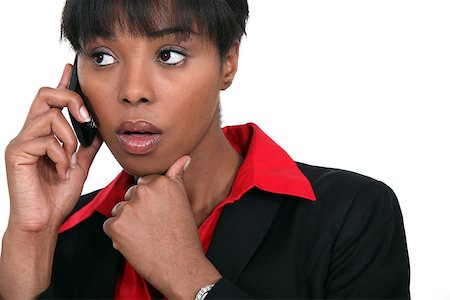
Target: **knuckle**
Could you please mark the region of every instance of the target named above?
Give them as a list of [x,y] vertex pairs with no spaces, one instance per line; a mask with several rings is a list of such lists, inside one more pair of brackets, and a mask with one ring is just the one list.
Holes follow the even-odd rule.
[[136,188],[135,184],[134,186],[130,187],[126,192],[124,196],[124,200],[129,200],[131,199]]
[[130,218],[128,217],[134,218],[133,207],[128,204],[127,205],[123,205],[120,209],[120,210],[117,215],[118,221],[124,220]]
[[114,220],[113,218],[108,218],[103,224],[103,229],[106,234],[111,237],[113,232],[113,228]]
[[134,190],[133,194],[137,197],[139,198],[143,196],[147,193],[147,187],[148,186],[140,184],[142,185],[137,185]]
[[46,138],[45,136],[46,148],[56,147],[54,146],[60,146],[60,145],[54,136],[47,136]]
[[49,113],[50,117],[53,119],[59,118],[61,115],[61,110],[57,108],[50,108]]
[[161,188],[167,186],[168,182],[169,184],[169,179],[167,177],[163,176],[159,176],[154,180],[153,184],[154,182],[154,184],[157,188]]
[[78,144],[76,140],[74,139],[76,138],[70,138],[69,140],[64,143],[68,150],[73,151],[75,151],[77,148]]
[[78,143],[74,135],[73,134],[65,141],[64,142],[64,147],[71,151],[73,151],[77,149]]
[[77,93],[73,91],[69,90],[67,90],[68,92],[67,99],[68,101],[67,106],[71,109],[76,109],[83,104],[83,101],[80,95]]
[[39,98],[47,96],[49,94],[50,90],[53,90],[49,87],[43,87],[39,88],[39,89],[37,93],[37,98]]
[[51,152],[54,157],[61,163],[63,162],[69,164],[68,159],[61,145],[58,140],[54,137],[53,136],[49,136],[45,138],[45,148],[48,154],[49,153]]
[[5,148],[5,155],[8,156],[10,155],[15,151],[17,142],[17,138],[15,138],[13,139],[9,142]]
[[4,156],[5,156],[6,163],[11,162],[15,162],[15,161],[14,157],[16,152],[16,148],[17,148],[15,140],[12,140],[5,148]]
[[125,209],[126,211],[126,203],[122,201],[117,204],[116,205],[113,209],[113,210],[116,214],[118,217]]
[[120,218],[116,217],[113,217],[109,219],[104,223],[104,230],[107,235],[111,238],[113,242],[117,240],[120,236],[121,229]]

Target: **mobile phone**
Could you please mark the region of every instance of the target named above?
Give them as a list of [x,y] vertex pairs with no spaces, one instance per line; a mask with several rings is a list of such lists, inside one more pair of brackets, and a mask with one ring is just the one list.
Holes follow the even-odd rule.
[[[81,123],[74,118],[69,112],[70,119],[76,135],[81,145],[86,147],[91,145],[94,139],[97,134],[97,128],[95,123],[92,117],[90,121],[85,123]],[[74,62],[70,80],[68,89],[74,91],[80,95],[83,101],[91,116],[92,115],[89,104],[86,99],[81,90],[78,79],[77,70],[77,57],[76,55]]]

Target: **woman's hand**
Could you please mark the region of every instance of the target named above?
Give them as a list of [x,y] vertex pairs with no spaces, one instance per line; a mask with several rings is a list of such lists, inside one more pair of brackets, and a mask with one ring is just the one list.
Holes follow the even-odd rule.
[[205,285],[217,282],[221,278],[220,274],[205,256],[199,239],[198,230],[184,184],[183,179],[184,172],[190,161],[189,157],[183,156],[174,163],[164,175],[150,175],[140,178],[137,184],[129,189],[125,196],[125,201],[119,202],[112,211],[112,217],[105,222],[104,229],[107,235],[111,237],[114,247],[124,255],[137,272],[169,299],[193,299],[200,288]]
[[67,107],[74,117],[81,122],[89,121],[89,115],[80,96],[76,93],[67,89],[72,67],[66,64],[61,80],[57,88],[41,88],[33,102],[23,128],[17,137],[12,140],[8,146],[5,153],[10,200],[10,217],[8,227],[28,232],[38,232],[53,227],[57,228],[73,208],[80,196],[91,163],[101,144],[100,138],[96,138],[91,146],[86,148],[82,147],[77,151],[77,140],[71,127],[61,112],[62,108]]
[[7,229],[4,234],[2,252],[0,259],[0,299],[34,299],[49,286],[54,252],[56,245],[58,228],[73,208],[79,198],[92,161],[102,142],[98,136],[90,147],[77,149],[77,141],[72,129],[60,111],[66,106],[78,121],[85,122],[89,117],[80,95],[67,89],[72,67],[66,64],[60,83],[56,89],[42,88],[37,95],[32,105],[22,130],[8,145],[5,154],[10,201],[10,215]]

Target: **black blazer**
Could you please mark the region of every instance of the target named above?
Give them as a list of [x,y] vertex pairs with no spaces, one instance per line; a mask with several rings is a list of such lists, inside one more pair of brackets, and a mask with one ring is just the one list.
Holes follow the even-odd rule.
[[[409,264],[402,217],[398,202],[392,190],[381,182],[350,172],[298,164],[301,170],[310,181],[317,197],[315,202],[299,198],[272,194],[256,189],[251,190],[235,203],[225,206],[208,251],[207,256],[223,276],[208,295],[207,299],[260,298],[330,299],[409,299]],[[102,227],[105,217],[97,213],[87,220],[59,236],[54,262],[51,287],[40,298],[104,299],[113,297],[116,279],[122,257],[112,246],[110,239],[103,232]],[[81,198],[76,210],[88,203],[97,193],[92,193]]]

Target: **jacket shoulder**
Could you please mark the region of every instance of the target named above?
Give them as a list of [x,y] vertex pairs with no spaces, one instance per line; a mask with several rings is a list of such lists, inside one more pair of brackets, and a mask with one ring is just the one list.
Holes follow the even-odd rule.
[[297,165],[310,182],[316,195],[318,204],[334,204],[348,209],[356,201],[364,201],[364,207],[371,209],[383,204],[391,206],[397,204],[397,199],[395,194],[391,188],[383,182],[361,174],[341,169],[314,166],[302,163],[297,163]]
[[338,181],[343,183],[346,182],[352,185],[364,184],[366,183],[375,182],[382,183],[375,179],[365,175],[350,171],[341,169],[310,165],[304,163],[296,162],[297,166],[302,172],[310,181],[312,185],[320,183],[324,181]]
[[312,166],[298,163],[300,169],[310,181],[316,195],[317,201],[312,206],[308,216],[303,217],[310,220],[313,233],[309,240],[314,245],[328,245],[314,248],[314,252],[321,252],[323,257],[315,265],[310,267],[310,282],[319,281],[317,270],[327,269],[327,277],[326,282],[322,282],[326,287],[324,292],[331,298],[383,298],[387,297],[404,299],[409,297],[409,262],[402,215],[396,195],[391,188],[381,181],[353,172],[336,169]]

